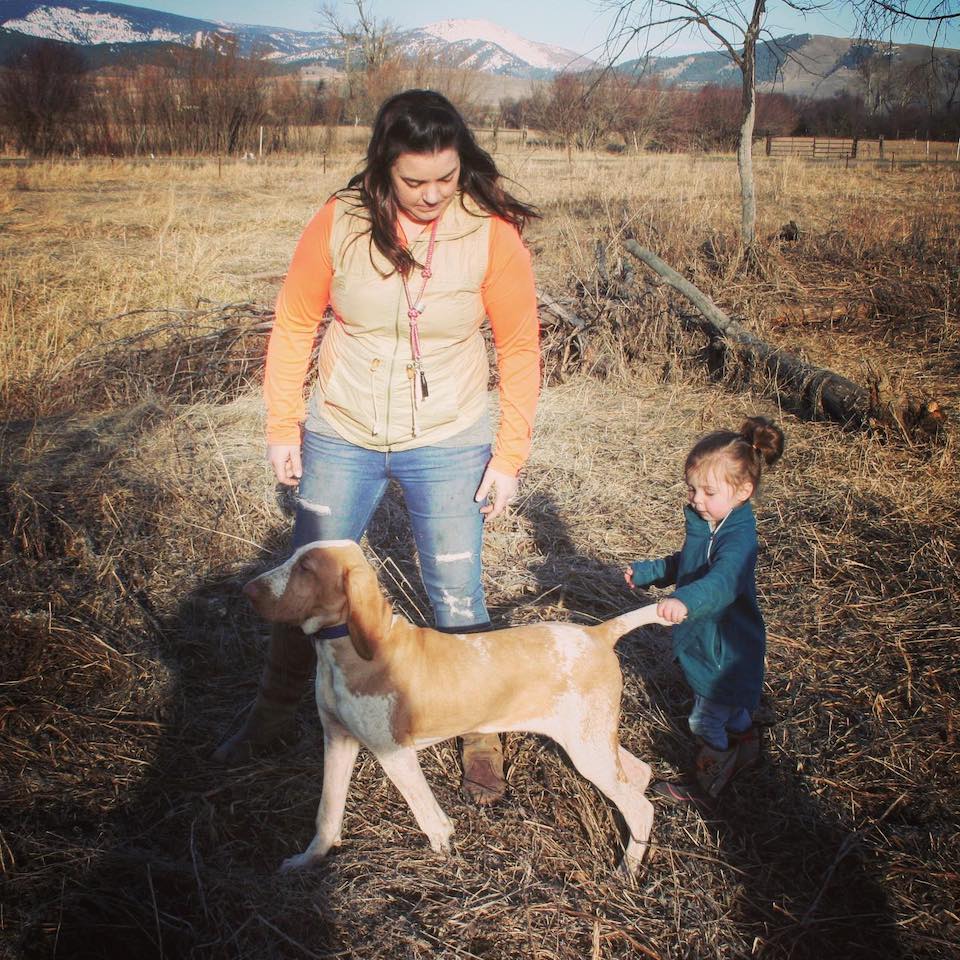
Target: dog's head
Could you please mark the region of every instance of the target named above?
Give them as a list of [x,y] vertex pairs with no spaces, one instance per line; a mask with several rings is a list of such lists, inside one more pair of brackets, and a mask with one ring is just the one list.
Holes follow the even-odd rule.
[[284,564],[257,577],[244,587],[244,592],[259,615],[268,621],[298,626],[309,635],[325,627],[346,623],[355,651],[366,660],[372,659],[379,641],[383,639],[392,619],[392,609],[382,594],[374,571],[354,541],[317,541],[300,547]]

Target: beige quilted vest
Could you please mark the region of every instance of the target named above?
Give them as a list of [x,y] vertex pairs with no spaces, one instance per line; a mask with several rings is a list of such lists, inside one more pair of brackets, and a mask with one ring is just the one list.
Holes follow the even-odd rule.
[[[408,307],[399,274],[383,275],[393,268],[372,245],[365,231],[369,222],[364,208],[342,199],[337,201],[330,243],[333,272],[330,297],[335,316],[323,336],[318,359],[318,379],[311,398],[311,415],[323,417],[343,438],[368,449],[401,450],[445,440],[476,422],[486,410],[489,369],[481,325],[485,317],[480,288],[487,269],[490,220],[467,198],[454,197],[439,222],[430,278],[426,286],[419,326],[423,368],[429,395],[421,398],[415,389],[410,342]],[[417,262],[424,263],[430,232],[428,228],[412,245]],[[408,282],[413,298],[423,282],[417,268]]]

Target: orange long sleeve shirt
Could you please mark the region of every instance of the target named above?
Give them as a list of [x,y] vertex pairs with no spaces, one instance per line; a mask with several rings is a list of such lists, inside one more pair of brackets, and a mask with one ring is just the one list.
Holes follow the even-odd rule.
[[[491,217],[487,267],[481,287],[481,297],[493,335],[499,375],[500,419],[491,462],[493,467],[514,476],[528,457],[540,384],[539,333],[534,282],[529,253],[513,225]],[[330,246],[336,200],[329,201],[304,229],[276,304],[276,318],[267,353],[264,393],[267,407],[267,440],[271,443],[300,443],[300,424],[305,416],[303,388],[313,344],[329,302],[331,281],[335,272]]]

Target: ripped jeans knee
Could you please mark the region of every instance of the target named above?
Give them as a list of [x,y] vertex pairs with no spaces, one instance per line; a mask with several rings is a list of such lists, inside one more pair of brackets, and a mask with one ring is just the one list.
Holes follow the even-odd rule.
[[485,623],[489,621],[481,579],[482,571],[478,544],[475,549],[438,553],[420,549],[419,555],[422,578],[433,607],[437,626],[447,628],[465,627]]

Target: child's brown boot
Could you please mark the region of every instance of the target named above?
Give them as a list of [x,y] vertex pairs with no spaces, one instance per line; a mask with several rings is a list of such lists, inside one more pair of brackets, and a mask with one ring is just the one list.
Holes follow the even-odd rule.
[[675,803],[691,803],[706,809],[710,807],[710,801],[716,798],[734,776],[744,769],[755,766],[759,762],[760,741],[758,729],[751,727],[739,734],[728,734],[728,750],[720,751],[700,741],[701,747],[696,759],[696,783],[673,783],[666,781],[656,781],[651,788],[653,793]]
[[296,734],[295,716],[297,707],[315,667],[315,655],[313,644],[298,627],[274,624],[256,699],[240,730],[221,744],[211,756],[214,761],[220,763],[234,763],[248,760],[258,752],[267,750],[279,744],[293,742]]
[[736,760],[734,766],[734,775],[744,769],[756,766],[759,761],[760,751],[760,732],[756,727],[752,726],[740,733],[729,733],[728,738],[731,746],[735,746],[737,751]]
[[738,752],[738,747],[731,742],[726,750],[719,750],[702,741],[695,763],[695,775],[697,783],[703,792],[711,798],[716,798],[732,778],[735,772]]

